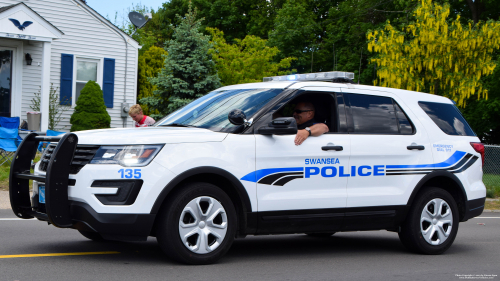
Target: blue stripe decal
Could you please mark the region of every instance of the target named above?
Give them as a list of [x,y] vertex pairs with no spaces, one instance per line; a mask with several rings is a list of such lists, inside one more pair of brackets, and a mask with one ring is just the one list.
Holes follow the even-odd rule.
[[445,161],[440,163],[432,164],[412,165],[388,165],[387,164],[386,169],[393,169],[412,168],[442,168],[451,166],[455,164],[461,160],[467,153],[462,151],[456,151],[452,156]]
[[241,180],[244,180],[252,182],[256,182],[262,178],[268,175],[280,172],[297,172],[304,171],[304,167],[293,167],[289,168],[277,168],[263,169],[255,171],[248,174],[241,178]]

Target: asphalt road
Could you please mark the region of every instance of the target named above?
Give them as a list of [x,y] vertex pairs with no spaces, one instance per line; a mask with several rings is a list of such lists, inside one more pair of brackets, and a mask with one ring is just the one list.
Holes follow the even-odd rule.
[[[500,280],[500,214],[490,212],[461,224],[454,245],[445,254],[438,256],[424,256],[407,252],[400,242],[396,233],[381,231],[338,233],[329,238],[310,238],[305,235],[253,236],[236,240],[228,254],[218,264],[206,266],[189,266],[175,263],[164,257],[154,238],[139,243],[105,242],[101,243],[88,240],[74,230],[56,228],[35,220],[5,220],[14,217],[11,210],[0,210],[0,280],[140,280],[385,280]],[[95,252],[118,251],[114,254],[35,257],[12,257],[19,255]]]

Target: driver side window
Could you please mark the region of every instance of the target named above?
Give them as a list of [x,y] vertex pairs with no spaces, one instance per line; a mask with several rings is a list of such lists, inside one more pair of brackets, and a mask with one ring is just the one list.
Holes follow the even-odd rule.
[[[273,113],[272,118],[273,120],[280,117],[295,117],[297,121],[300,109],[307,109],[310,107],[304,108],[304,104],[312,105],[313,109],[313,123],[323,123],[327,125],[329,129],[329,133],[338,132],[337,118],[335,97],[335,93],[323,92],[314,92],[308,91],[301,93]],[[294,111],[298,109],[299,111],[294,115]]]

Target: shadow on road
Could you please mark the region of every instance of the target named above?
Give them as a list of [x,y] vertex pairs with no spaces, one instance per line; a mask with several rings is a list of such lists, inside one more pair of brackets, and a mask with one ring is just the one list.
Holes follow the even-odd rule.
[[[286,258],[322,258],[334,255],[338,257],[369,254],[383,255],[390,254],[410,254],[399,241],[397,234],[385,232],[366,232],[362,234],[357,233],[350,236],[349,233],[342,233],[326,238],[316,238],[303,235],[290,235],[250,236],[244,239],[236,239],[221,263],[236,261],[238,262],[257,259],[262,262]],[[117,260],[124,260],[137,264],[157,264],[174,263],[165,256],[154,238],[149,238],[147,242],[122,242],[108,241],[104,242],[82,241],[67,241],[62,244],[55,245],[45,244],[46,250],[61,252],[68,252],[85,249],[85,251],[118,251],[122,254],[107,258],[108,263],[110,259]]]

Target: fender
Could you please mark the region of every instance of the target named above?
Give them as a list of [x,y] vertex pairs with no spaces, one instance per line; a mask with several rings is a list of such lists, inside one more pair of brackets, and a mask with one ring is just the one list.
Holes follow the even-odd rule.
[[251,203],[245,188],[239,180],[233,175],[225,170],[215,167],[205,166],[190,169],[180,174],[170,181],[166,186],[161,192],[155,202],[150,213],[153,214],[157,214],[161,206],[165,199],[175,186],[176,186],[184,180],[192,176],[199,174],[215,174],[221,176],[230,181],[233,186],[236,190],[243,204],[243,213],[252,212]]
[[[407,206],[410,206],[413,202],[414,201],[416,196],[423,186],[430,180],[437,177],[445,177],[450,179],[454,181],[460,188],[461,193],[464,199],[465,199],[465,203],[466,205],[468,201],[467,194],[463,185],[456,175],[450,172],[446,171],[433,171],[422,178],[418,183],[414,189],[408,201]],[[409,208],[406,209],[409,210]]]

